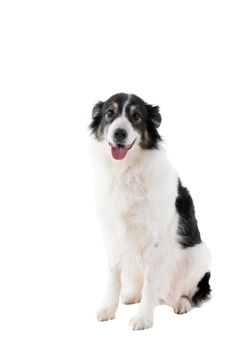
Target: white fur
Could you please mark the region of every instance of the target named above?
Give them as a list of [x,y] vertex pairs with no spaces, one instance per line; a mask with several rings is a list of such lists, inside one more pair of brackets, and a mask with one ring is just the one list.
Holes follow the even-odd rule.
[[191,298],[196,290],[197,284],[206,272],[209,271],[210,258],[206,245],[202,243],[190,248],[182,249],[177,239],[178,216],[174,205],[177,195],[178,175],[170,163],[161,145],[159,150],[142,150],[136,142],[124,159],[119,161],[112,158],[109,145],[105,142],[99,142],[93,141],[92,151],[96,167],[94,176],[96,185],[97,209],[103,228],[109,264],[108,279],[105,297],[97,316],[99,320],[106,320],[114,318],[121,292],[123,302],[129,303],[141,301],[136,315],[130,322],[133,329],[144,329],[153,326],[153,309],[162,302],[172,306],[176,312],[181,313],[188,311],[191,307],[187,300],[180,299],[185,295]]
[[132,144],[135,139],[139,139],[139,135],[133,128],[131,124],[125,116],[120,117],[122,118],[117,118],[112,122],[110,126],[107,130],[106,137],[107,142],[114,144],[113,136],[114,132],[117,128],[121,128],[126,130],[128,137],[127,135],[126,145],[128,145]]

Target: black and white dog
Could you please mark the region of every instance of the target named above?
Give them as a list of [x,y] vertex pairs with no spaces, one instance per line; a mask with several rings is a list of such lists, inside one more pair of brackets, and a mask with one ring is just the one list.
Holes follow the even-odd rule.
[[96,165],[96,172],[94,177],[96,181],[97,209],[103,226],[109,263],[106,293],[101,307],[97,314],[97,320],[102,321],[113,319],[117,310],[120,294],[123,304],[140,303],[137,314],[130,322],[133,329],[138,330],[153,327],[153,311],[155,306],[164,303],[173,307],[176,313],[181,314],[188,312],[192,307],[200,304],[208,298],[210,294],[209,280],[210,276],[210,255],[206,246],[201,239],[197,223],[193,202],[188,190],[183,186],[175,170],[170,163],[162,146],[162,140],[158,132],[161,121],[159,108],[146,103],[138,96],[121,93],[111,97],[105,102],[99,102],[94,106],[90,129],[94,136],[91,148]]

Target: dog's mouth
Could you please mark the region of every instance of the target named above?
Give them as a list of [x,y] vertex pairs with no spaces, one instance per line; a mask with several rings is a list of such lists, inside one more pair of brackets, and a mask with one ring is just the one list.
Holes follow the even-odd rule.
[[120,144],[114,145],[110,143],[109,144],[111,148],[112,157],[116,160],[120,160],[124,159],[128,152],[132,147],[134,144],[136,140],[136,138],[130,145],[126,145]]

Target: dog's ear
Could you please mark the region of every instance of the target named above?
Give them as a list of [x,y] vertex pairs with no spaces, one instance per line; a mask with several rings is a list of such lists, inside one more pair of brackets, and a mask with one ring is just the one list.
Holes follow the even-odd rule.
[[98,101],[100,102],[96,103],[92,110],[92,120],[89,126],[90,129],[92,134],[96,134],[98,129],[101,122],[101,118],[102,118],[101,114],[101,110],[104,103],[102,101]]
[[94,118],[98,116],[101,112],[102,107],[104,103],[101,101],[100,101],[96,103],[92,110],[92,117]]
[[147,109],[149,117],[157,129],[160,125],[162,120],[161,117],[159,110],[159,106],[157,106],[147,105]]

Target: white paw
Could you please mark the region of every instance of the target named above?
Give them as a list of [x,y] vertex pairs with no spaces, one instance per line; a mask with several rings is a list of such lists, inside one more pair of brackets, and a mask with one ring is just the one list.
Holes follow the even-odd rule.
[[135,316],[130,322],[130,326],[132,326],[133,330],[142,330],[150,328],[153,326],[153,318],[147,315],[145,316]]
[[188,298],[186,297],[181,297],[178,302],[176,306],[174,308],[174,312],[178,314],[182,314],[186,313],[192,309],[192,306]]
[[97,320],[100,321],[106,321],[111,320],[115,318],[115,307],[114,309],[110,307],[104,307],[100,309],[99,309],[96,316],[97,316]]
[[127,305],[139,303],[141,300],[141,296],[135,295],[129,295],[125,294],[127,295],[122,295],[121,302],[122,300],[122,303]]

